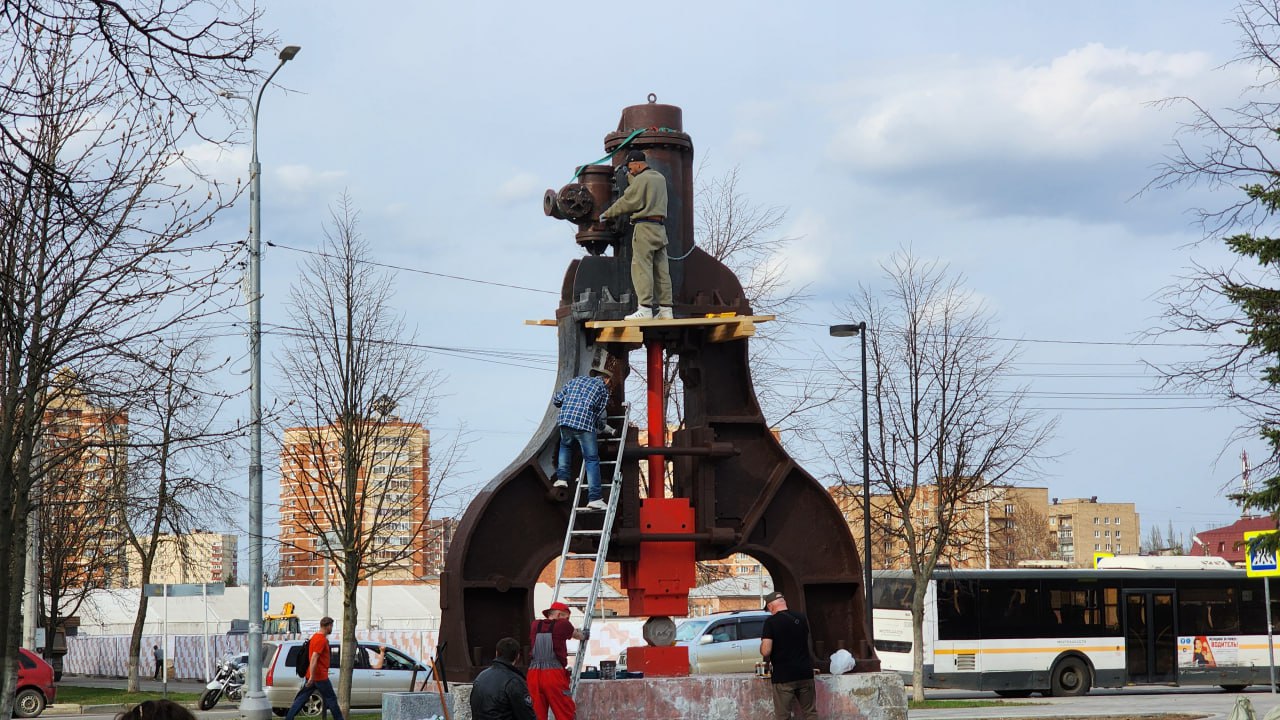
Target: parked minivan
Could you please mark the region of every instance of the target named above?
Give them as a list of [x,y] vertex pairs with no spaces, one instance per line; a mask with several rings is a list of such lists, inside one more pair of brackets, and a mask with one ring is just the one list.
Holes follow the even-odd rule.
[[31,718],[39,716],[50,702],[55,701],[56,691],[54,683],[54,671],[51,665],[39,656],[25,648],[19,648],[18,665],[18,674],[14,706],[14,716],[21,718]]
[[[403,651],[378,643],[360,641],[352,677],[351,704],[352,708],[381,708],[384,692],[408,692],[426,679],[427,669],[425,665]],[[269,663],[264,685],[267,698],[275,715],[285,716],[303,683],[297,674],[295,664],[300,653],[304,653],[308,641],[290,641],[280,643]],[[335,640],[330,643],[331,657],[330,678],[337,690],[341,663],[340,642]],[[302,715],[309,717],[319,716],[324,706],[319,694],[313,693],[301,710]],[[369,660],[386,647],[381,668],[374,668]]]

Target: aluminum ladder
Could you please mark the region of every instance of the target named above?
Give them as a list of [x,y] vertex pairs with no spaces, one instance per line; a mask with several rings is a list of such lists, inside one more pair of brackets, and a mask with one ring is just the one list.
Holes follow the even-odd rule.
[[[610,537],[621,493],[622,477],[622,458],[632,405],[624,402],[622,415],[608,416],[607,421],[616,432],[613,438],[598,436],[602,492],[607,493],[607,506],[600,529],[579,526],[580,519],[601,517],[601,512],[584,510],[589,488],[586,478],[586,463],[582,464],[573,496],[570,517],[561,553],[557,562],[556,579],[552,602],[558,601],[565,581],[564,572],[570,560],[591,560],[593,567],[586,603],[565,603],[571,607],[580,607],[584,615],[581,628],[584,635],[589,634],[604,572]],[[574,657],[570,680],[570,695],[575,699],[584,660],[587,640],[582,640]],[[574,538],[593,537],[598,539],[595,553],[570,553],[570,547]],[[611,444],[617,445],[608,460],[603,449]]]

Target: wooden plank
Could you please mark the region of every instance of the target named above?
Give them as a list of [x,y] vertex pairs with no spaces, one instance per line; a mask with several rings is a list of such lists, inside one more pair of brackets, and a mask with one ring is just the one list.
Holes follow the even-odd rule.
[[549,326],[554,327],[558,324],[556,320],[552,319],[540,319],[538,320],[525,320],[523,324],[533,326]]
[[714,343],[719,343],[748,338],[755,335],[755,324],[751,322],[740,322],[732,325],[720,325],[712,328],[707,337],[709,342]]
[[705,318],[707,317],[697,317],[662,320],[655,319],[639,320],[587,321],[584,326],[595,329],[635,327],[639,328],[660,327],[703,326],[733,325],[745,322],[749,323],[766,322],[777,318],[772,315],[761,315],[759,316],[738,316]]
[[610,343],[630,343],[639,344],[643,343],[643,333],[639,327],[608,327],[604,328],[600,328],[595,342]]

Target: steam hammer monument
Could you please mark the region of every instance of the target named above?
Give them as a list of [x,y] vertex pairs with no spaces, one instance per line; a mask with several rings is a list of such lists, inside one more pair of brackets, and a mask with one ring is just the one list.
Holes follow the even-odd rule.
[[[613,164],[580,167],[571,183],[544,196],[545,214],[575,224],[575,240],[587,254],[568,264],[556,317],[559,361],[555,387],[587,371],[604,355],[615,370],[610,382],[611,404],[623,403],[629,353],[644,346],[648,379],[648,444],[640,445],[638,427],[626,428],[622,491],[606,559],[620,563],[631,615],[669,624],[669,617],[685,615],[696,562],[745,553],[761,562],[792,607],[808,616],[819,662],[841,647],[856,657],[856,672],[877,672],[881,666],[866,631],[861,563],[848,525],[826,489],[795,462],[772,435],[759,406],[750,373],[747,339],[753,332],[752,309],[735,274],[693,244],[693,146],[679,107],[658,103],[651,94],[648,103],[624,108],[617,128],[603,142]],[[500,637],[526,638],[535,613],[534,588],[541,571],[560,554],[570,514],[569,490],[553,487],[559,439],[555,408],[549,408],[526,448],[474,498],[457,528],[441,577],[441,643],[445,644],[444,664],[450,681],[468,681],[487,665]],[[668,189],[667,231],[675,314],[679,320],[617,323],[637,306],[631,281],[631,226],[601,223],[598,216],[626,189],[625,153],[643,149],[649,164],[666,178]],[[629,667],[662,676],[689,672],[685,648],[662,644],[628,650]],[[664,357],[677,357],[686,414],[666,447],[663,376]]]

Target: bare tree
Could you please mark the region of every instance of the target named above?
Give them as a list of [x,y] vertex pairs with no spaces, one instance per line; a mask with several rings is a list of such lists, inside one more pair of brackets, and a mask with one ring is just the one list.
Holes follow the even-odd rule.
[[[901,250],[884,267],[888,288],[882,298],[864,286],[841,311],[848,319],[867,322],[870,407],[870,472],[875,494],[886,497],[871,515],[877,533],[902,545],[916,584],[913,603],[913,695],[923,700],[922,647],[923,602],[927,585],[939,560],[952,546],[972,543],[973,516],[982,517],[982,503],[1034,472],[1054,423],[1040,421],[1035,412],[1024,406],[1024,390],[1007,385],[1014,355],[995,346],[990,313],[939,264],[922,262]],[[838,479],[842,485],[860,485],[861,479],[843,477],[844,468],[861,468],[860,408],[843,423],[834,460]],[[850,388],[860,388],[860,373],[840,373]]]
[[246,84],[253,74],[245,65],[265,39],[255,28],[258,11],[227,2],[153,0],[127,9],[110,0],[0,1],[0,266],[0,472],[0,569],[5,570],[0,586],[0,719],[11,715],[25,567],[20,554],[26,546],[33,489],[69,448],[42,447],[40,440],[57,370],[68,367],[91,396],[113,397],[131,384],[120,364],[151,354],[156,332],[194,321],[210,312],[225,272],[231,268],[235,246],[200,243],[198,234],[235,195],[203,181],[177,148],[180,140],[197,135],[196,117],[219,101],[213,88]]
[[215,525],[231,525],[231,511],[240,505],[223,485],[221,474],[226,468],[227,445],[239,432],[238,427],[218,429],[214,421],[227,397],[211,386],[207,352],[201,339],[173,343],[158,361],[152,384],[133,393],[129,416],[128,469],[110,502],[131,561],[137,564],[137,580],[140,596],[130,643],[128,688],[133,692],[139,689],[139,661],[149,601],[144,585],[151,582],[161,548],[166,544],[172,549],[168,557],[187,563],[188,544],[181,540],[183,535]]
[[290,297],[291,339],[278,360],[288,391],[287,420],[295,426],[283,431],[281,473],[286,496],[282,514],[282,555],[299,554],[317,559],[329,558],[342,581],[343,613],[339,698],[344,710],[350,707],[350,684],[355,661],[358,586],[377,573],[424,575],[426,571],[410,562],[421,557],[440,524],[428,521],[431,507],[438,499],[461,450],[456,442],[442,449],[431,442],[423,424],[434,415],[438,378],[412,350],[413,335],[392,308],[393,287],[389,275],[377,273],[369,262],[367,244],[358,231],[359,218],[346,195],[332,212],[322,251],[308,261]]
[[1022,561],[1042,561],[1052,559],[1057,548],[1047,516],[1024,498],[1015,496],[1012,501],[1015,512],[1001,519],[1003,526],[993,531],[991,566],[996,568],[1005,567],[1018,567]]

